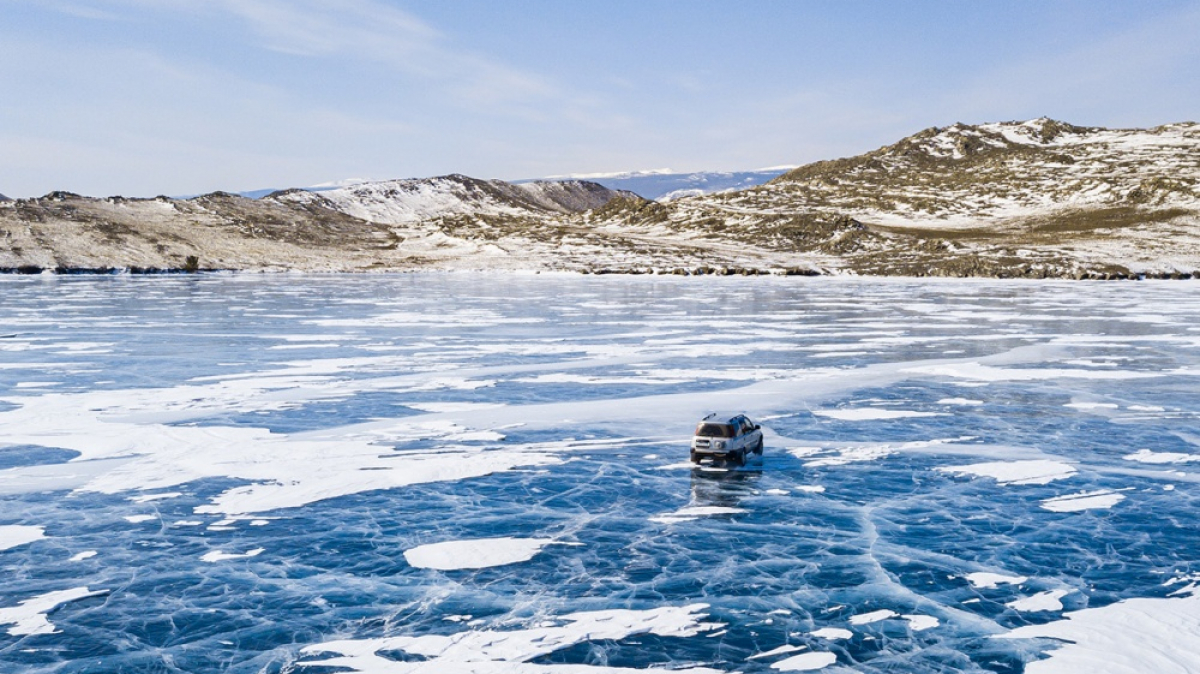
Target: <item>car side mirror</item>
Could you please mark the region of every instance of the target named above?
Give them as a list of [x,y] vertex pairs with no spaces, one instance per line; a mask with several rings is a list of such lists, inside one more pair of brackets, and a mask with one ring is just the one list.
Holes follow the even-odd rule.
[[761,429],[761,426],[757,424],[755,424],[752,430],[753,430],[757,431]]

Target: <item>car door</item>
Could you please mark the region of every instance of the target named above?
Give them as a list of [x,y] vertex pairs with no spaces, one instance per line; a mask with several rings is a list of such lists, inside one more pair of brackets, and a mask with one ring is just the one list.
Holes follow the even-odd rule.
[[749,446],[748,437],[748,430],[749,426],[748,421],[745,417],[737,417],[734,421],[737,436],[735,442],[735,447],[740,450],[746,450]]

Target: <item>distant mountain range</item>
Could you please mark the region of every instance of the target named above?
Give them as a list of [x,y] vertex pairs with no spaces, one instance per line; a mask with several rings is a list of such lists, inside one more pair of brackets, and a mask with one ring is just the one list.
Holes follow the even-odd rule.
[[703,172],[683,173],[673,172],[668,169],[622,173],[600,174],[584,174],[550,177],[545,180],[585,180],[592,181],[614,190],[629,191],[649,200],[665,200],[745,189],[763,184],[796,167],[787,166],[739,172]]
[[818,162],[790,170],[687,174],[650,172],[512,183],[461,176],[339,184],[271,192],[256,199],[221,192],[188,199],[96,199],[63,192],[0,202],[0,268],[13,270],[204,269],[371,271],[423,269],[501,269],[644,273],[832,273],[1017,277],[1126,278],[1144,275],[1188,277],[1200,270],[1200,125],[1181,122],[1143,130],[1084,127],[1045,119],[932,128],[860,156]]
[[[513,181],[513,184],[526,184],[538,182],[585,181],[596,183],[613,190],[628,191],[650,200],[668,200],[676,198],[743,189],[763,184],[796,167],[788,166],[736,172],[719,172],[713,171],[685,173],[674,172],[669,169],[599,174],[583,174]],[[302,188],[311,192],[325,192],[372,182],[367,180],[351,179]],[[242,196],[257,199],[280,190],[276,189],[261,189],[237,193]]]

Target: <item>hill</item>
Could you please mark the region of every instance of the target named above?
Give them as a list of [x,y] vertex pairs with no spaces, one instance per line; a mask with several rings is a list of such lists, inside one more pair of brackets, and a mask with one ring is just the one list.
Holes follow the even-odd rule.
[[714,232],[774,249],[821,251],[837,254],[843,265],[860,273],[921,275],[1050,276],[1161,274],[1190,273],[1200,267],[1200,125],[1185,122],[1148,129],[1115,130],[1076,126],[1043,118],[1029,121],[931,128],[861,156],[819,162],[797,168],[762,186],[743,191],[679,200],[655,216],[661,228],[704,237]]
[[1200,267],[1200,125],[1182,122],[1143,130],[1082,127],[1044,118],[1027,121],[931,128],[859,156],[808,164],[748,189],[687,196],[660,202],[584,180],[511,183],[452,175],[434,178],[356,183],[319,191],[283,189],[256,200],[220,192],[190,199],[97,199],[58,191],[42,198],[0,201],[0,268],[34,270],[211,268],[255,270],[329,270],[495,269],[699,273],[836,273],[958,276],[1108,278],[1192,276]]

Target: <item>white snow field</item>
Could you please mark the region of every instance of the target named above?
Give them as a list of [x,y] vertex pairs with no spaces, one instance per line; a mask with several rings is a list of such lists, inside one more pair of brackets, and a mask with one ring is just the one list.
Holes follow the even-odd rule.
[[[18,674],[73,672],[513,672],[563,674],[645,671],[726,672],[1196,672],[1200,642],[1195,591],[1200,581],[1200,480],[1191,468],[1200,455],[1200,295],[1191,281],[1102,283],[470,274],[0,277],[0,669]],[[695,423],[713,409],[743,411],[764,426],[765,455],[744,468],[692,467],[687,448]]]

